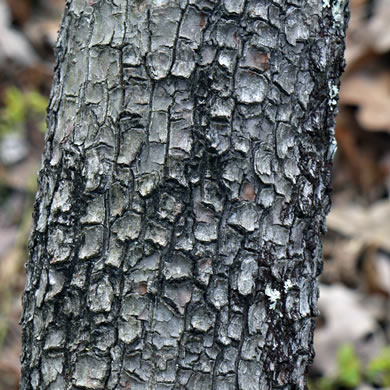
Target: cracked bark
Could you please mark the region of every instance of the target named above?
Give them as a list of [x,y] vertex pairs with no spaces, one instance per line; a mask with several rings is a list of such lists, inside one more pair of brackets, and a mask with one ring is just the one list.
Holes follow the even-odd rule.
[[347,18],[346,4],[341,0],[326,1],[312,0],[149,0],[126,1],[68,0],[57,46],[57,64],[48,114],[48,130],[39,181],[23,305],[22,389],[153,389],[230,390],[304,389],[304,374],[313,357],[312,338],[321,264],[320,234],[324,231],[329,204],[329,176],[334,144],[333,135],[337,88],[343,65],[344,37]]

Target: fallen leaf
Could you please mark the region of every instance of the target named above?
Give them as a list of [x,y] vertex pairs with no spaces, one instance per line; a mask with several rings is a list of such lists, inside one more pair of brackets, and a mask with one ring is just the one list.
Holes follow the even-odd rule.
[[340,104],[349,105],[355,105],[359,107],[357,118],[361,126],[367,130],[382,131],[386,131],[390,132],[390,72],[381,71],[377,73],[357,72],[344,80],[343,85],[340,91]]

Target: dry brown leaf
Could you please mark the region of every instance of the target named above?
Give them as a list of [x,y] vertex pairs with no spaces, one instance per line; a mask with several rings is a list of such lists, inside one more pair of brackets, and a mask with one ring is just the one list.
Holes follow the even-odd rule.
[[49,47],[53,48],[55,45],[57,39],[60,22],[60,19],[55,19],[35,18],[25,25],[24,31],[26,35],[32,43],[34,47],[38,49],[40,53],[44,53],[42,52]]
[[20,272],[23,264],[25,260],[25,254],[23,250],[15,247],[4,257],[0,263],[0,297],[7,290],[13,287],[17,281],[20,277]]
[[346,236],[359,241],[362,247],[375,246],[390,253],[390,200],[376,202],[373,206],[366,208],[355,205],[353,206],[333,207],[327,219],[327,224],[329,228]]
[[65,7],[65,1],[63,0],[39,0],[39,9],[52,17],[61,17],[64,9]]
[[19,190],[24,191],[28,191],[32,188],[35,183],[36,179],[36,174],[39,168],[39,164],[37,161],[36,156],[30,154],[28,158],[24,161],[20,163],[13,166],[7,168],[0,164],[0,184],[6,188],[10,188]]
[[358,265],[359,255],[361,251],[361,242],[355,239],[347,239],[334,233],[330,239],[329,234],[324,238],[324,246],[323,253],[325,261],[324,270],[321,276],[321,281],[325,283],[342,283],[347,286],[352,287],[357,287],[359,283]]
[[390,9],[388,0],[377,0],[373,1],[373,10],[366,0],[351,0],[351,15],[347,32],[346,43],[347,41],[345,57],[347,65],[346,74],[352,69],[356,69],[357,64],[367,57],[377,56],[388,52],[390,48]]
[[367,0],[350,0],[350,7],[353,13],[356,7],[357,8],[361,7],[367,4]]
[[365,39],[369,41],[370,46],[374,48],[377,52],[382,53],[387,52],[390,48],[390,11],[389,0],[376,0],[374,4],[374,14],[370,19],[366,31],[361,31],[361,39]]
[[33,65],[39,61],[38,57],[28,41],[22,33],[13,28],[10,11],[6,2],[0,0],[0,66],[5,67],[8,61],[18,65]]
[[[340,115],[337,122],[336,131],[336,137],[340,150],[339,154],[341,161],[348,170],[348,177],[343,180],[353,181],[361,192],[368,197],[372,195],[383,186],[383,183],[387,175],[387,170],[379,161],[381,154],[381,149],[376,148],[378,144],[385,145],[382,139],[380,143],[373,142],[376,140],[373,136],[366,132],[362,131],[357,122],[354,114],[344,109],[340,108]],[[339,166],[336,173],[341,171]]]
[[32,6],[32,1],[30,0],[7,0],[7,3],[12,13],[13,19],[20,25],[24,24],[30,17],[31,16]]
[[366,12],[365,9],[364,4],[356,4],[353,6],[351,6],[351,13],[346,36],[346,50],[345,55],[347,66],[347,72],[350,67],[354,65],[357,60],[364,56],[370,45],[364,40],[360,39],[360,34],[361,30],[366,29],[366,25],[367,23],[365,19]]
[[358,120],[361,126],[367,130],[384,131],[390,131],[390,73],[382,71],[375,74],[369,74],[361,72],[352,75],[343,81],[343,85],[340,94],[340,103],[347,105],[355,105],[359,106],[359,111],[357,115]]
[[361,256],[362,268],[362,279],[361,284],[365,291],[366,291],[370,294],[377,294],[386,297],[390,297],[390,258],[383,252],[379,251],[377,247],[372,246],[365,249]]
[[[379,328],[373,315],[363,306],[362,299],[362,295],[339,284],[335,284],[330,286],[320,285],[320,298],[318,304],[320,310],[325,319],[324,326],[316,330],[314,337],[314,342],[316,353],[316,358],[313,365],[321,372],[328,376],[334,376],[337,372],[337,361],[335,357],[340,346],[347,342],[353,343],[359,350],[362,346],[366,348],[366,357],[370,358],[376,355],[383,342],[383,335]],[[367,335],[373,335],[366,346],[366,337]]]

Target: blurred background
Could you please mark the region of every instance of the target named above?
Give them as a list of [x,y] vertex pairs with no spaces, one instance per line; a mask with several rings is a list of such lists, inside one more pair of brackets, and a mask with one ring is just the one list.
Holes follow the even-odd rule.
[[[338,144],[333,173],[333,207],[328,219],[328,231],[323,241],[324,271],[321,277],[320,315],[315,336],[316,359],[310,373],[310,390],[351,389],[365,390],[390,388],[390,125],[390,0],[351,0],[351,17],[348,34],[346,55],[347,67],[342,80],[336,134]],[[36,173],[39,167],[45,128],[45,116],[54,65],[53,50],[65,0],[0,0],[0,390],[18,390],[19,374],[21,296],[24,285],[24,264],[27,258],[27,244],[31,223],[32,206],[36,189]]]

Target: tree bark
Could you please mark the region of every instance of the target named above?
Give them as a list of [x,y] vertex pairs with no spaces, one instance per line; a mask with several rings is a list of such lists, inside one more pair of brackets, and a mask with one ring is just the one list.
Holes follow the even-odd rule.
[[325,216],[329,209],[329,189],[339,77],[343,67],[344,36],[347,20],[345,0],[126,0],[68,0],[56,50],[58,59],[48,113],[48,130],[39,181],[23,305],[22,389],[150,389],[229,390],[305,389],[305,372],[313,357],[312,339],[318,292],[317,278],[322,268],[320,235],[325,229]]

